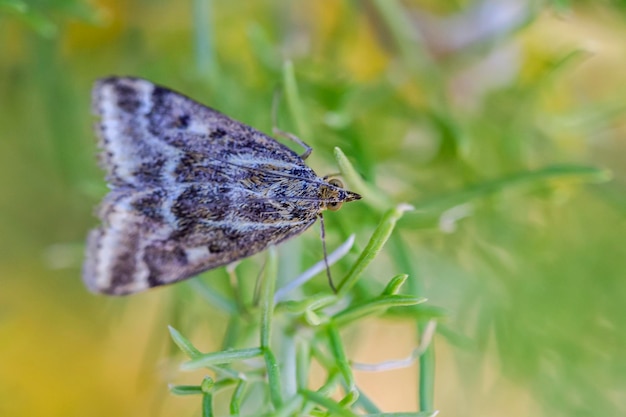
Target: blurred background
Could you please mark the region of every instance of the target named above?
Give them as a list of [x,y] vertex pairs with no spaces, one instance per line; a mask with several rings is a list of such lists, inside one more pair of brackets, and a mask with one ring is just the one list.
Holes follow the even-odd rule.
[[[205,351],[219,349],[229,316],[198,295],[194,281],[122,299],[89,295],[79,278],[86,232],[97,223],[92,211],[107,189],[97,164],[89,92],[95,79],[112,74],[141,76],[177,90],[265,132],[271,132],[271,101],[288,59],[293,65],[302,104],[301,118],[280,110],[280,127],[296,133],[315,149],[307,163],[321,175],[338,171],[332,151],[339,145],[363,178],[386,202],[410,202],[417,210],[402,217],[391,240],[362,278],[361,289],[381,289],[394,274],[409,273],[413,292],[430,299],[422,313],[439,321],[431,355],[434,401],[442,416],[620,416],[626,414],[626,279],[626,166],[626,3],[621,1],[453,1],[335,0],[300,2],[281,0],[232,1],[0,0],[0,416],[199,416],[197,397],[174,397],[168,392],[167,383],[198,382],[203,374],[182,374],[165,325],[173,323]],[[407,356],[417,343],[415,321],[387,318],[362,322],[344,334],[350,360],[376,362]],[[383,411],[418,411],[419,363],[405,369],[378,373],[355,372],[358,384]],[[374,203],[362,200],[325,217],[329,248],[335,248],[349,233],[356,233],[357,248],[363,248],[381,216]],[[298,254],[293,276],[321,258],[319,234],[315,228],[280,248],[282,257]],[[253,283],[264,257],[257,256],[241,265]],[[200,281],[229,284],[223,268],[204,274]],[[332,269],[337,277],[348,269],[358,250]],[[311,285],[311,291],[327,291],[323,273]]]

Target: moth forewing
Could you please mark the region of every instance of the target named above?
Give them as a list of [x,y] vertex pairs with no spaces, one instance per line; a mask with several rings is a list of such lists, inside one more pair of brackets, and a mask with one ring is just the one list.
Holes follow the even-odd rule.
[[313,224],[323,209],[335,209],[344,202],[360,199],[359,195],[346,190],[334,180],[326,181],[315,174],[296,153],[267,135],[173,91],[139,78],[109,77],[96,82],[93,91],[93,108],[100,120],[97,126],[101,159],[111,189],[98,212],[103,225],[89,233],[83,275],[88,288],[94,292],[118,295],[133,293],[157,286],[172,283],[252,255],[301,233]]

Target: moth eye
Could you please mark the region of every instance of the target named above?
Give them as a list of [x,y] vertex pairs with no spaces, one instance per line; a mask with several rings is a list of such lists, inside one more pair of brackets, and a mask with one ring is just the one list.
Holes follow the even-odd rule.
[[336,211],[340,209],[342,205],[342,202],[330,202],[329,204],[328,202],[327,208],[332,211]]
[[332,185],[336,187],[343,188],[343,183],[339,179],[333,178],[328,181],[329,184]]

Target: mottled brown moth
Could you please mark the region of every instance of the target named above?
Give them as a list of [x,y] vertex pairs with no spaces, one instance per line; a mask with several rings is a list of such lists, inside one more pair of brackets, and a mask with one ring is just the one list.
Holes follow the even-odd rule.
[[98,80],[93,89],[93,111],[100,119],[96,129],[99,138],[100,158],[110,190],[97,211],[103,225],[89,233],[83,275],[87,287],[94,292],[116,295],[135,293],[152,287],[173,283],[252,255],[301,233],[312,225],[325,209],[337,210],[342,203],[359,199],[359,195],[344,189],[339,181],[319,178],[294,151],[266,135],[176,92],[142,79],[126,77],[112,77]]

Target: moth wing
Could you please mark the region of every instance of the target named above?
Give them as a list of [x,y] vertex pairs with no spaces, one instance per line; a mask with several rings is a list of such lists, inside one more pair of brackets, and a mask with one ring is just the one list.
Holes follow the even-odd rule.
[[230,118],[181,94],[142,79],[127,77],[111,77],[97,81],[92,92],[92,111],[101,118],[96,127],[100,140],[101,163],[107,172],[107,179],[113,187],[127,187],[140,188],[153,185],[167,184],[174,180],[185,182],[218,180],[220,175],[211,166],[211,162],[226,162],[232,164],[257,164],[261,170],[264,165],[275,163],[280,167],[295,170],[291,173],[301,177],[316,178],[314,172],[304,164],[295,152],[266,135],[244,124]]
[[123,77],[111,77],[97,82],[93,90],[93,109],[100,118],[97,128],[100,139],[101,161],[112,189],[103,202],[99,214],[104,226],[92,231],[88,238],[87,256],[83,271],[84,280],[92,291],[113,294],[126,294],[177,281],[254,254],[301,232],[313,224],[320,209],[318,188],[322,182],[295,152],[260,132],[180,94],[142,79]]
[[300,233],[315,223],[317,208],[302,206],[317,203],[302,201],[282,201],[256,197],[252,194],[232,195],[230,199],[218,194],[215,187],[194,185],[186,187],[144,190],[120,189],[112,191],[105,199],[100,209],[103,226],[91,231],[88,237],[86,259],[83,269],[83,278],[88,288],[94,292],[116,295],[135,293],[152,287],[173,283],[193,276],[199,273],[257,253],[270,246]]

